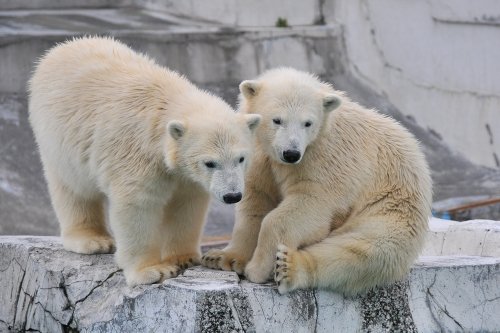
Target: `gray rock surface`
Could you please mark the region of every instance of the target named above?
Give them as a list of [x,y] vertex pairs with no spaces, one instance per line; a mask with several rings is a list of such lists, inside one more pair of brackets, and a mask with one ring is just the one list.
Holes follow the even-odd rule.
[[132,288],[127,287],[122,273],[113,263],[111,255],[80,255],[64,251],[56,237],[14,237],[2,236],[0,243],[0,331],[83,332],[292,332],[381,332],[394,331],[409,332],[466,331],[495,332],[500,326],[500,258],[458,256],[422,257],[412,270],[407,280],[382,288],[377,288],[365,295],[351,298],[323,290],[303,290],[280,296],[274,284],[257,285],[241,279],[235,273],[215,271],[197,267],[186,270],[179,277],[157,284]]

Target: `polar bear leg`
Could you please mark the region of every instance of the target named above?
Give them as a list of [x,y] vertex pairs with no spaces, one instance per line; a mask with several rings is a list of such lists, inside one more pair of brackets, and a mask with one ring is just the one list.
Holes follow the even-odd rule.
[[49,190],[53,206],[60,224],[62,240],[64,248],[69,251],[86,254],[103,253],[113,253],[115,249],[114,242],[106,227],[103,206],[103,197],[98,195],[92,198],[86,198],[79,195],[73,191],[55,176],[46,171]]
[[194,184],[190,184],[176,190],[171,199],[164,209],[164,215],[162,225],[162,262],[169,263],[176,265],[183,269],[200,264],[200,240],[210,199],[210,195],[198,185]]
[[409,234],[396,225],[404,222],[395,223],[390,217],[374,217],[363,225],[359,225],[351,231],[343,233],[340,229],[319,243],[297,250],[280,245],[277,252],[275,267],[275,280],[278,284],[280,293],[285,293],[295,289],[317,287],[330,289],[348,294],[355,294],[366,291],[375,286],[393,282],[403,277],[407,272],[409,267],[418,254],[419,245],[423,238],[421,234]]
[[322,197],[321,194],[315,193],[311,187],[308,192],[298,193],[288,196],[273,210],[264,218],[258,238],[258,243],[251,260],[248,263],[245,269],[245,276],[251,281],[257,283],[262,283],[268,280],[272,275],[275,258],[275,254],[279,244],[285,244],[291,248],[295,249],[316,243],[327,237],[331,231],[330,227],[331,215],[330,210],[323,208],[328,204],[321,200],[317,199]]
[[359,284],[361,279],[366,279],[368,268],[370,264],[368,260],[369,256],[366,248],[362,248],[359,235],[346,234],[341,236],[328,238],[318,243],[305,248],[301,250],[297,250],[280,245],[276,254],[275,279],[278,285],[278,289],[281,294],[297,289],[324,287],[342,292],[351,291],[354,286]]
[[[117,247],[115,257],[118,266],[124,270],[124,274],[128,285],[132,286],[140,284],[151,284],[176,275],[179,268],[172,265],[165,265],[161,263],[161,248],[160,244],[161,240],[159,229],[162,217],[162,204],[157,202],[152,203],[145,200],[136,200],[116,197],[110,200],[109,217],[112,230],[115,237]],[[134,198],[145,197],[144,195],[136,194]]]

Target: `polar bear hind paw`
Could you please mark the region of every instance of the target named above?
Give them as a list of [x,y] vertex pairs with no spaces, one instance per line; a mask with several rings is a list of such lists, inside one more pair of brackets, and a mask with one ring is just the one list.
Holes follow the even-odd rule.
[[274,279],[278,286],[278,290],[280,294],[284,294],[296,289],[294,281],[295,279],[296,270],[294,266],[294,253],[296,252],[283,245],[279,245],[277,250],[276,259]]

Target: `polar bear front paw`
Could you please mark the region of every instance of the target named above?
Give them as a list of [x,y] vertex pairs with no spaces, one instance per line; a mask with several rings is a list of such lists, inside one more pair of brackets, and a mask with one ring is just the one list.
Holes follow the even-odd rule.
[[242,275],[248,260],[241,256],[240,256],[233,252],[224,250],[214,249],[207,252],[202,258],[202,265],[214,269],[221,269],[227,271],[233,271],[240,275]]
[[164,263],[170,263],[170,264],[178,266],[181,270],[184,270],[189,268],[200,264],[200,257],[198,253],[190,253],[186,254],[173,256],[168,257],[163,260]]
[[175,277],[179,274],[180,268],[176,265],[165,263],[152,266],[145,267],[139,270],[125,270],[124,274],[128,285],[133,286],[144,284],[148,284],[159,283],[169,278]]
[[114,253],[116,248],[114,240],[110,237],[106,236],[84,237],[85,236],[64,236],[63,239],[63,245],[66,250],[77,253],[86,254],[101,254]]
[[276,258],[275,273],[274,278],[278,286],[278,290],[280,294],[284,294],[298,288],[295,286],[296,273],[296,269],[294,261],[294,253],[296,252],[283,245],[279,245],[277,251]]

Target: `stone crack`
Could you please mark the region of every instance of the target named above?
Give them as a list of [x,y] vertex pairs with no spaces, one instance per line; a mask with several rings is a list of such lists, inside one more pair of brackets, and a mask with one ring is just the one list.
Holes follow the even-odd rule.
[[100,281],[98,281],[98,284],[92,288],[88,294],[81,299],[77,300],[75,303],[75,308],[77,304],[85,301],[96,289],[100,287],[117,273],[120,270],[116,270],[109,274],[104,280]]
[[[26,273],[26,269],[22,267],[16,259],[14,257],[13,261],[17,263],[22,271],[23,271],[23,274],[20,281],[18,290],[17,291],[17,295],[16,300],[14,306],[15,311],[14,312],[13,324],[14,328],[16,324],[17,314],[18,304],[22,289],[22,285],[23,285]],[[28,254],[28,259],[26,260],[29,260],[29,256]]]
[[435,322],[440,328],[443,332],[444,328],[441,324],[439,320],[435,316],[434,311],[433,313],[431,303],[435,304],[435,305],[439,310],[453,321],[456,325],[460,327],[460,329],[464,330],[464,329],[460,323],[447,311],[446,306],[442,306],[437,300],[433,294],[432,295],[431,289],[434,285],[436,281],[437,277],[435,274],[434,277],[433,281],[429,287],[427,288],[427,292],[426,303],[428,304],[431,315]]
[[378,54],[379,54],[380,59],[385,67],[392,69],[399,72],[402,72],[402,69],[389,63],[385,54],[383,50],[379,44],[376,37],[376,33],[375,26],[372,21],[370,14],[370,10],[368,1],[364,0],[362,0],[362,2],[361,3],[365,10],[365,18],[368,23],[370,27],[370,31],[372,42],[376,49]]
[[34,304],[33,302],[33,306],[37,306],[38,305],[44,312],[44,313],[48,314],[51,318],[63,327],[65,327],[68,325],[63,323],[53,315],[51,311],[47,310],[43,304],[41,302],[37,301]]
[[[67,326],[69,327],[73,324],[74,320],[74,316],[77,304],[84,302],[87,298],[91,296],[94,291],[98,288],[103,286],[108,280],[112,278],[115,274],[119,272],[121,270],[116,270],[111,273],[103,280],[98,282],[97,285],[92,288],[87,295],[80,299],[76,301],[74,305],[72,307],[71,304],[68,299],[68,303],[69,303],[72,310],[71,316],[68,322]],[[67,292],[66,285],[62,284],[61,288],[65,296],[68,297]]]
[[319,308],[320,310],[317,297],[317,293],[318,289],[313,289],[312,292],[314,300],[316,310],[315,311],[315,319],[314,317],[315,323],[314,321],[315,333],[318,329],[318,325],[319,311]]

